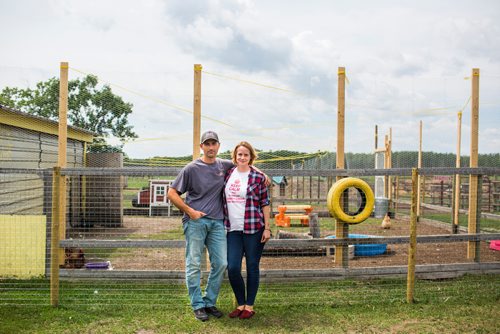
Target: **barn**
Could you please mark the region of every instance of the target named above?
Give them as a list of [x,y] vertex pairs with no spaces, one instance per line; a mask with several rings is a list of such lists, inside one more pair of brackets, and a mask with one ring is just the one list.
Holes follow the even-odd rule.
[[[45,274],[48,269],[46,260],[49,253],[48,227],[48,218],[51,213],[51,203],[52,179],[48,171],[58,163],[58,122],[18,111],[0,104],[0,277],[34,277]],[[95,133],[69,126],[67,130],[67,167],[82,167],[86,165],[86,145],[92,142]],[[81,209],[77,203],[68,203],[68,213],[71,222],[80,219]],[[82,194],[81,182],[72,182],[68,190],[73,194]]]
[[[41,169],[52,168],[57,164],[58,154],[58,122],[18,111],[0,104],[0,169]],[[15,171],[5,172],[0,173],[0,214],[43,214],[43,180],[40,173],[26,174],[15,173]],[[68,125],[67,136],[67,167],[85,167],[85,158],[86,145],[92,141],[95,134],[89,131],[74,127]]]

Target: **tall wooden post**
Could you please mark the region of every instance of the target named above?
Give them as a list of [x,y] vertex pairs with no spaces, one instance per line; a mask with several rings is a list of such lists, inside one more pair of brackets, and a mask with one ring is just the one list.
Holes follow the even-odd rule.
[[[194,64],[194,79],[193,102],[193,152],[192,159],[195,160],[200,157],[200,149],[201,127],[201,78],[202,64]],[[201,268],[205,268],[205,270],[209,270],[208,256],[206,247],[202,253],[201,264]]]
[[[68,62],[60,62],[60,79],[59,102],[59,112],[58,135],[58,161],[57,166],[61,168],[65,168],[67,164],[67,123],[68,101],[68,75],[69,67]],[[59,229],[59,239],[61,240],[65,239],[66,233],[66,179],[64,176],[60,183],[60,191],[59,204],[61,213],[61,217]],[[64,248],[59,248],[59,264],[63,266],[65,257]]]
[[[423,125],[422,121],[420,121],[419,126],[419,141],[418,162],[418,168],[422,168],[422,131]],[[421,183],[422,183],[420,175],[418,175],[417,194],[417,221],[418,221],[420,217],[421,199],[421,192],[422,194],[421,187]]]
[[53,172],[52,195],[52,205],[51,228],[51,242],[50,265],[50,302],[52,306],[58,306],[59,302],[59,265],[60,255],[59,240],[60,242],[59,234],[62,210],[61,209],[59,200],[61,196],[60,192],[61,188],[60,182],[65,179],[61,177],[61,167],[54,167]]
[[60,62],[60,78],[59,101],[59,112],[58,145],[58,162],[57,166],[62,168],[66,167],[67,157],[66,153],[67,141],[67,122],[68,100],[68,67],[69,67],[67,62]]
[[[471,110],[471,136],[470,143],[471,141],[470,154],[470,167],[473,168],[478,167],[478,137],[479,115],[479,76],[480,72],[478,68],[474,68],[472,71],[472,87]],[[478,233],[479,213],[478,201],[481,199],[478,197],[478,175],[469,175],[469,204],[468,227],[469,234]],[[478,260],[477,255],[476,248],[479,244],[475,241],[468,241],[468,258],[471,259]]]
[[[338,67],[338,101],[337,124],[337,143],[336,166],[337,169],[345,169],[344,160],[344,146],[345,142],[344,138],[345,120],[345,67]],[[341,245],[337,245],[335,253],[335,264],[341,264],[343,268],[348,266],[348,246]],[[336,238],[348,238],[348,224],[340,220],[336,219]],[[344,195],[343,199],[344,203],[340,206],[344,207],[349,204],[344,202],[348,199]],[[337,177],[338,181],[343,177]]]
[[201,117],[201,78],[202,64],[194,64],[194,89],[193,112],[193,160],[196,160],[200,155]]
[[[384,169],[388,169],[389,167],[389,140],[388,135],[385,135],[384,140],[384,150],[385,148],[384,157]],[[384,179],[384,198],[389,198],[389,176],[385,174]]]
[[395,188],[395,192],[394,209],[394,213],[396,216],[398,211],[399,193],[399,176],[396,176],[396,180],[395,183],[396,183]]
[[[460,175],[456,173],[454,183],[454,189],[453,193],[454,197],[452,207],[453,205],[452,215],[453,213],[452,220],[453,224],[452,227],[452,232],[457,235],[459,228],[459,220],[460,198],[461,194],[460,193]],[[462,115],[462,111],[459,111],[457,117],[458,115],[457,126],[457,143],[456,164],[456,168],[460,168],[461,164],[461,131]]]
[[59,247],[60,240],[65,239],[66,231],[66,178],[61,175],[61,168],[65,168],[67,163],[67,122],[68,100],[68,71],[69,67],[67,62],[60,62],[60,69],[59,109],[58,136],[58,158],[57,165],[54,169],[52,196],[51,247],[50,280],[50,301],[52,306],[58,306],[59,302],[59,266],[64,264],[65,256],[64,249]]
[[417,201],[418,175],[417,171],[414,167],[412,170],[412,186],[411,205],[410,228],[410,236],[408,254],[407,286],[407,303],[414,303],[415,272],[417,241],[416,242],[417,234]]
[[[387,152],[388,162],[388,168],[391,169],[392,167],[392,127],[390,127],[389,130],[389,136]],[[392,177],[388,175],[388,193],[389,207],[393,206],[392,205]]]

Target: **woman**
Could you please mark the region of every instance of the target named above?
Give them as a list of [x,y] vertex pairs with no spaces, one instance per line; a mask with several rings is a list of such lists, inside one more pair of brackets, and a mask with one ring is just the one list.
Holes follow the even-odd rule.
[[[253,307],[259,284],[259,265],[264,245],[271,238],[270,223],[270,203],[264,174],[251,166],[257,157],[255,150],[249,143],[243,141],[236,146],[232,153],[232,159],[235,166],[227,172],[225,180],[224,199],[225,223],[227,232],[227,244],[228,272],[229,280],[239,306],[228,315],[232,318],[249,319],[255,314]],[[245,282],[241,274],[242,259],[245,255],[247,276],[246,288]]]

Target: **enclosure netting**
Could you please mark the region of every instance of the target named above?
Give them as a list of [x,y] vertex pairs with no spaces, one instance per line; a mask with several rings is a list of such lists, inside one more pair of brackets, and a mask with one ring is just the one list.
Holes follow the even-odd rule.
[[[185,252],[181,213],[166,198],[167,191],[180,169],[192,160],[192,86],[174,85],[178,78],[192,75],[192,71],[163,74],[125,73],[96,73],[96,84],[88,91],[95,97],[86,105],[77,105],[83,85],[90,74],[70,67],[67,160],[60,177],[65,187],[56,188],[53,168],[58,162],[57,104],[22,104],[27,95],[4,88],[2,92],[0,130],[0,304],[49,304],[49,286],[53,211],[61,197],[64,202],[64,220],[60,230],[60,304],[100,304],[189,305],[184,282]],[[392,237],[408,237],[410,233],[410,201],[412,184],[409,172],[386,176],[382,171],[388,168],[440,168],[456,166],[457,112],[463,112],[462,156],[459,165],[469,167],[470,107],[470,82],[461,77],[436,79],[412,78],[411,103],[380,104],[361,98],[359,78],[353,72],[347,85],[345,151],[344,166],[347,171],[381,169],[380,175],[356,176],[367,182],[374,191],[376,208],[372,217],[362,223],[349,225],[349,233],[358,238],[380,238],[387,241],[367,243],[359,240],[348,246],[348,266],[351,274],[343,283],[335,282],[336,269],[347,268],[335,261],[335,244],[327,242],[335,235],[335,221],[327,208],[327,193],[337,179],[332,171],[337,168],[336,142],[336,86],[318,91],[311,85],[305,92],[282,88],[287,76],[275,78],[274,84],[261,84],[253,78],[242,79],[233,75],[202,71],[202,130],[215,130],[219,135],[221,146],[218,157],[231,160],[230,152],[242,139],[249,142],[259,151],[256,166],[269,175],[273,240],[266,247],[261,261],[262,283],[257,303],[268,305],[329,303],[340,290],[362,290],[389,299],[404,298],[406,290],[405,270],[408,263],[408,242],[386,239]],[[423,277],[437,278],[457,276],[479,262],[486,268],[499,268],[500,252],[486,239],[477,243],[480,256],[473,259],[468,253],[469,241],[451,241],[454,174],[449,171],[440,175],[437,171],[420,176],[420,201],[417,231],[419,237],[436,236],[418,244],[416,260]],[[492,130],[487,124],[496,117],[494,91],[500,80],[486,74],[481,78],[482,96],[478,167],[500,167],[500,153],[491,149]],[[477,234],[500,233],[500,174],[486,173],[480,177],[480,221]],[[458,235],[468,233],[469,175],[461,175],[460,180]],[[459,299],[459,292],[440,288],[443,282],[417,281],[417,293]],[[310,220],[292,218],[289,226],[278,226],[274,220],[280,206],[288,206],[287,215],[317,215],[317,228],[313,234]],[[426,102],[429,80],[446,84],[446,94],[439,99]],[[135,134],[119,138],[120,119],[129,109],[128,120]],[[361,201],[358,191],[350,188],[348,209],[357,211]],[[226,280],[219,302],[229,310],[233,300]],[[340,296],[336,303],[363,303],[362,296],[345,301]],[[422,150],[419,155],[419,120],[423,120]],[[395,279],[360,282],[359,278],[380,278],[387,276]],[[122,84],[129,75],[137,76],[133,84]],[[489,282],[489,287],[498,288],[497,278]],[[4,83],[4,87],[15,87],[19,82]],[[211,265],[208,257],[202,267],[206,270]],[[33,93],[36,86],[20,88]],[[286,240],[305,240],[295,244]],[[374,142],[376,124],[378,140]]]

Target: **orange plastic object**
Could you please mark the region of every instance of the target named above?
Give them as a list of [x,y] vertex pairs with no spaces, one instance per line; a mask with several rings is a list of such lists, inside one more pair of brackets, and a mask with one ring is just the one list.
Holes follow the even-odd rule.
[[[278,214],[275,215],[275,225],[282,227],[291,227],[291,219],[299,219],[302,226],[309,226],[309,217],[303,217],[308,215],[313,211],[312,206],[308,205],[279,205],[278,208]],[[289,209],[297,211],[304,210],[306,215],[300,214],[295,214],[287,215],[286,212]]]
[[277,214],[275,216],[275,224],[276,226],[285,227],[290,227],[290,221],[289,217],[283,216],[285,215]]

